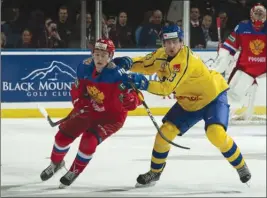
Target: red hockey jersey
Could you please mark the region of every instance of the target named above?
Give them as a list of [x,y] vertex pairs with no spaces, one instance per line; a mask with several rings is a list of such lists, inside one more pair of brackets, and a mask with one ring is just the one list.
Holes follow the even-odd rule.
[[266,73],[266,59],[267,49],[266,45],[267,39],[267,22],[265,22],[264,27],[259,31],[257,31],[253,28],[251,20],[247,22],[243,22],[239,23],[223,44],[222,47],[230,51],[231,55],[235,55],[236,51],[240,49],[240,55],[235,66],[239,69],[254,77],[260,76],[262,74]]
[[[94,62],[91,58],[89,58],[77,67],[77,79],[76,86],[78,87],[80,96],[78,97],[86,98],[86,104],[92,111],[91,115],[92,119],[111,119],[115,121],[124,121],[127,115],[127,110],[124,109],[122,103],[122,97],[127,91],[127,94],[131,94],[138,99],[138,97],[136,93],[132,90],[126,89],[122,82],[124,74],[118,67],[105,67],[100,74],[97,74]],[[138,100],[140,102],[138,105],[142,103]]]

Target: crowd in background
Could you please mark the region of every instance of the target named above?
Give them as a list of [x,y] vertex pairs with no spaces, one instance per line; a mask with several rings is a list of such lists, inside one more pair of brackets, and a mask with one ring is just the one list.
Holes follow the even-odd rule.
[[[2,16],[1,27],[1,48],[80,48],[81,34],[81,24],[80,13],[76,13],[71,19],[69,13],[71,8],[62,4],[58,9],[56,18],[45,15],[43,9],[32,10],[30,17],[26,18],[20,17],[24,14],[20,12],[20,8],[15,6],[4,8],[5,10],[1,12]],[[252,6],[247,4],[248,0],[200,1],[191,1],[190,14],[190,44],[192,48],[197,48],[201,49],[210,48],[216,48],[218,45],[218,35],[216,25],[216,17],[220,17],[221,21],[221,36],[223,41],[240,21],[249,19],[249,11]],[[105,14],[105,10],[103,10],[102,27],[102,37],[108,37],[113,40],[117,48],[154,48],[162,46],[160,30],[163,25],[170,23],[166,18],[166,13],[159,8],[158,9],[150,10],[144,13],[143,21],[140,21],[138,25],[134,27],[130,24],[128,19],[135,16],[129,15],[127,11],[121,11],[114,15]],[[86,37],[87,47],[90,48],[95,40],[95,34],[94,13],[86,12]],[[177,17],[177,20],[172,22],[176,23],[183,28],[183,20]],[[138,15],[143,14],[137,12]],[[2,13],[6,13],[4,17]]]

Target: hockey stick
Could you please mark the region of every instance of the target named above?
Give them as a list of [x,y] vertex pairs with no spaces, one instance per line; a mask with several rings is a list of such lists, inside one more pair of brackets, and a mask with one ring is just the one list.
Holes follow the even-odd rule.
[[142,102],[142,103],[146,110],[148,115],[156,128],[159,134],[165,141],[174,146],[184,149],[190,149],[190,148],[179,145],[171,141],[167,138],[165,136],[161,131],[160,128],[157,123],[148,106],[144,100],[144,99],[140,93],[140,92],[131,81],[130,84],[134,90],[137,94],[139,98]]
[[218,49],[219,49],[222,42],[221,35],[221,22],[220,17],[217,17],[216,20],[217,29],[218,37],[219,44]]
[[47,120],[51,127],[54,127],[69,119],[71,117],[69,116],[68,116],[55,122],[53,122],[51,118],[48,114],[48,113],[45,108],[39,105],[38,104],[38,108],[40,112]]

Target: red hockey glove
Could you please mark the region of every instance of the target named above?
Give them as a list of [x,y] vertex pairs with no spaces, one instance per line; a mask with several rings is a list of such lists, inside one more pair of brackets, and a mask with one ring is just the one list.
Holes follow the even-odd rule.
[[138,97],[137,93],[133,91],[132,91],[128,93],[124,93],[122,99],[122,103],[123,103],[122,105],[125,110],[130,111],[135,110],[141,103],[140,99]]
[[71,96],[72,100],[72,101],[74,108],[79,109],[83,109],[84,107],[88,107],[90,104],[90,99],[85,97],[84,95],[83,88],[82,90],[81,86],[77,86],[76,84],[73,84],[70,91]]

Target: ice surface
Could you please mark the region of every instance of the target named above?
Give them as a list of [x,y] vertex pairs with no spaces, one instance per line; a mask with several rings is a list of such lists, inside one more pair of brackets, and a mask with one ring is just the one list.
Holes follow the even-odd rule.
[[[249,187],[241,183],[236,172],[223,157],[217,149],[213,147],[206,137],[203,128],[203,123],[198,124],[182,137],[176,137],[175,142],[185,146],[189,146],[192,150],[184,150],[173,147],[170,152],[166,167],[161,179],[154,187],[139,189],[134,188],[137,176],[149,170],[151,153],[154,141],[155,129],[148,117],[128,117],[123,129],[100,145],[97,149],[93,159],[85,170],[68,189],[58,189],[60,177],[64,175],[66,170],[62,170],[49,180],[45,182],[41,182],[39,175],[50,163],[49,158],[57,128],[51,128],[45,119],[2,119],[1,142],[1,196],[42,196],[46,197],[53,196],[76,197],[103,196],[107,197],[116,196],[129,196],[133,197],[142,196],[146,197],[155,196],[169,197],[187,196],[191,197],[208,196],[212,197],[225,196],[230,197],[262,196],[266,197],[266,126],[233,126],[229,128],[228,132],[234,139],[240,148],[252,173],[252,178]],[[73,144],[66,158],[67,169],[71,164],[78,150],[79,138]],[[161,118],[157,117],[158,124]]]

